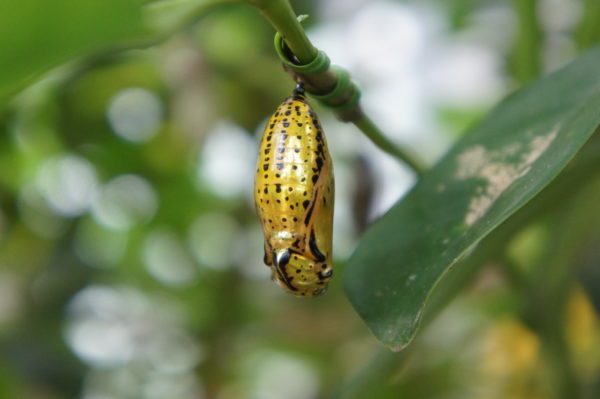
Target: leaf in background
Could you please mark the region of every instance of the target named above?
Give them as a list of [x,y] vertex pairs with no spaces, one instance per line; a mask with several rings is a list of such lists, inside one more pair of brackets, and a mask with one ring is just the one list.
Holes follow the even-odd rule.
[[420,180],[410,193],[372,226],[362,238],[345,271],[345,289],[352,304],[378,339],[393,350],[400,350],[410,343],[415,334],[428,297],[444,273],[471,248],[554,179],[591,135],[600,123],[600,47],[561,70],[508,97],[465,137],[459,141],[447,155]]
[[0,100],[16,92],[42,73],[65,62],[74,57],[85,54],[116,41],[130,39],[141,32],[140,8],[134,0],[3,0],[0,5]]
[[159,35],[167,35],[191,23],[214,8],[230,3],[234,3],[236,0],[155,0],[153,1],[148,1],[143,10],[143,16],[145,24],[154,32]]

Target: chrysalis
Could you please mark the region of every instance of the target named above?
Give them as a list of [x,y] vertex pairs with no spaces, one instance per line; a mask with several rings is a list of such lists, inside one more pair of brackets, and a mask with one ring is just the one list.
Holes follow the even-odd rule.
[[332,164],[323,130],[317,116],[305,99],[303,87],[299,84],[293,92],[277,109],[265,127],[260,146],[255,183],[255,203],[265,238],[264,263],[271,268],[272,278],[285,290],[297,296],[315,296],[324,293],[333,274],[332,263],[332,240],[334,196],[334,184]]

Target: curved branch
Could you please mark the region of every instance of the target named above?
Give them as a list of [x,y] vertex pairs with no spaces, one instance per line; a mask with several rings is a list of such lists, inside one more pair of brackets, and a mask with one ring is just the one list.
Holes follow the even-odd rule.
[[371,119],[362,110],[359,103],[360,91],[351,80],[347,72],[341,68],[329,66],[329,60],[325,54],[314,47],[306,35],[291,7],[288,0],[244,0],[250,4],[258,8],[264,17],[274,26],[278,33],[275,39],[277,52],[287,72],[291,74],[295,81],[304,83],[306,91],[325,105],[333,110],[340,120],[353,123],[377,146],[382,150],[403,162],[419,175],[423,173],[425,169],[424,163],[410,151],[399,146],[388,139]]

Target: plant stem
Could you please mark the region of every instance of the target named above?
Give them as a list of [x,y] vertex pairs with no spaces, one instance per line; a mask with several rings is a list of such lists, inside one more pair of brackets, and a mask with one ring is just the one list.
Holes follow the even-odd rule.
[[600,24],[598,24],[597,17],[600,13],[600,3],[596,0],[583,0],[583,3],[581,15],[581,20],[575,32],[576,41],[579,49],[586,49],[593,46],[600,41]]
[[522,83],[528,82],[538,77],[541,69],[540,60],[541,33],[538,22],[537,16],[538,0],[512,0],[519,22],[519,30],[517,39],[512,53],[510,59],[515,77]]
[[363,114],[362,118],[353,121],[356,127],[362,131],[373,143],[383,151],[401,160],[414,171],[419,175],[423,173],[426,169],[425,165],[410,152],[410,151],[400,147],[387,138],[369,117]]
[[[288,60],[293,62],[297,61],[302,65],[307,65],[317,57],[318,51],[309,40],[290,5],[289,0],[244,0],[259,9],[262,14],[274,27],[281,35],[296,60]],[[364,112],[358,104],[350,109],[337,112],[338,117],[343,121],[352,122],[380,149],[406,164],[418,175],[422,174],[426,169],[424,164],[410,151],[399,146],[388,139],[371,119]],[[338,75],[334,69],[330,67],[326,71],[318,73],[301,73],[293,71],[288,71],[296,81],[302,81],[307,91],[314,94],[324,94],[329,93],[335,88],[338,81]],[[329,103],[324,105],[335,106],[343,104],[351,98],[357,88],[352,85],[348,89],[335,98],[331,98]]]
[[300,63],[307,64],[314,60],[317,54],[317,50],[311,43],[297,19],[295,14],[288,0],[245,0],[258,8],[261,13],[273,26],[282,36],[288,46]]

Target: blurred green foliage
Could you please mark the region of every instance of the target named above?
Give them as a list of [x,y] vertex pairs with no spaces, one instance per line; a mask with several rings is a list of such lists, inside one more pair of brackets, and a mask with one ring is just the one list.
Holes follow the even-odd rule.
[[[376,176],[362,163],[368,147],[353,139],[358,133],[322,115],[333,151],[340,193],[340,253],[332,286],[325,297],[304,301],[285,294],[272,284],[262,261],[262,237],[250,200],[255,132],[292,86],[271,49],[273,31],[252,7],[234,2],[182,0],[135,1],[4,0],[0,7],[0,287],[0,398],[313,398],[317,397],[430,398],[595,398],[600,394],[599,285],[598,138],[594,135],[564,172],[538,196],[495,230],[439,284],[429,303],[438,310],[459,296],[443,313],[432,314],[413,344],[401,353],[390,353],[373,337],[343,295],[341,284],[346,259],[361,235],[360,222],[384,183],[374,178],[374,185],[354,185],[354,176]],[[437,11],[432,25],[444,20],[446,39],[462,37],[482,10],[509,12],[518,25],[514,37],[491,24],[489,29],[508,45],[499,53],[507,83],[502,89],[505,93],[589,49],[598,42],[597,3],[534,1],[537,18],[511,0],[429,2],[378,2],[415,16],[423,5]],[[334,28],[369,11],[366,2],[294,2],[297,13],[311,13],[311,29]],[[448,134],[438,134],[439,141],[449,141],[488,106],[436,105],[433,109]],[[565,14],[578,16],[573,24],[555,27],[548,20],[558,6]],[[369,94],[369,74],[362,92]],[[477,270],[465,277],[458,271]]]
[[57,2],[25,0],[20,2],[6,1],[0,5],[0,33],[4,39],[0,43],[0,53],[2,53],[2,72],[0,76],[1,98],[23,87],[25,83],[34,81],[42,73],[74,57],[89,53],[99,48],[130,37],[141,32],[141,10],[131,1],[110,0],[100,3],[93,1],[66,0]]

